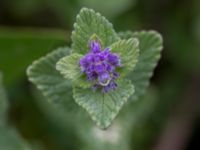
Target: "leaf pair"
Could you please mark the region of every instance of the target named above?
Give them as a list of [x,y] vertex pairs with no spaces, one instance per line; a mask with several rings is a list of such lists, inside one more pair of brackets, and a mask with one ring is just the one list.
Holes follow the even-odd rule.
[[[73,106],[72,95],[70,86],[72,82],[73,89],[73,97],[76,103],[77,103],[85,109],[100,128],[107,128],[118,113],[124,104],[129,98],[132,95],[131,99],[135,100],[141,95],[142,95],[147,87],[149,79],[150,78],[160,56],[160,51],[162,47],[162,41],[161,36],[157,33],[152,31],[148,32],[139,32],[135,33],[129,32],[118,34],[117,35],[113,29],[112,24],[99,14],[90,9],[83,8],[77,17],[77,21],[74,26],[75,29],[72,33],[72,49],[64,48],[56,50],[45,57],[42,58],[35,62],[29,67],[27,72],[30,80],[34,83],[51,102],[60,102],[67,110],[69,105]],[[118,88],[114,91],[109,92],[105,94],[98,91],[93,92],[90,87],[91,86],[84,75],[80,73],[79,63],[79,59],[88,52],[88,41],[93,34],[95,34],[100,38],[103,48],[109,47],[112,52],[119,54],[123,66],[120,70],[121,77],[118,81]],[[125,78],[125,77],[131,78],[131,81]],[[55,69],[57,68],[60,72],[60,73]],[[139,48],[140,50],[140,56],[139,53]]]

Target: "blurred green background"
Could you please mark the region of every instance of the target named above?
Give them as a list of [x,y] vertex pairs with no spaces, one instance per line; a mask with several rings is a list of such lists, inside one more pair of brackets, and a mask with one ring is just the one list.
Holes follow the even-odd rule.
[[[4,84],[8,99],[8,104],[6,121],[6,125],[13,129],[0,129],[0,150],[12,150],[4,147],[5,143],[2,139],[6,141],[7,134],[15,134],[15,138],[12,136],[7,140],[9,145],[15,144],[15,139],[19,142],[23,142],[29,145],[30,149],[61,150],[124,150],[128,149],[133,150],[200,150],[199,138],[200,140],[200,0],[153,0],[149,1],[141,0],[107,0],[105,1],[95,0],[17,0],[13,1],[1,0],[0,3],[0,70],[3,74]],[[95,127],[89,129],[86,121],[76,122],[76,128],[74,122],[70,121],[70,116],[66,116],[58,115],[54,109],[45,102],[40,94],[31,83],[28,82],[25,72],[28,65],[45,54],[60,46],[69,45],[70,41],[70,35],[72,30],[76,15],[83,6],[92,8],[108,18],[114,25],[115,31],[128,30],[134,31],[154,29],[158,31],[163,35],[164,41],[164,49],[162,53],[162,57],[151,80],[151,84],[146,95],[129,107],[122,111],[117,119],[121,128],[114,124],[108,132],[101,131]],[[15,130],[16,134],[9,130]],[[8,130],[9,133],[3,133]]]

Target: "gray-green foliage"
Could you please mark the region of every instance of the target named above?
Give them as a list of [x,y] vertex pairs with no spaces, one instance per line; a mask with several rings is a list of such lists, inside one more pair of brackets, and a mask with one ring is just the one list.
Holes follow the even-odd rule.
[[[91,86],[89,82],[87,82],[80,72],[80,69],[78,63],[77,59],[78,60],[82,57],[84,56],[76,53],[73,54],[68,56],[66,56],[61,59],[60,60],[57,64],[56,67],[57,67],[56,69],[60,71],[60,72],[64,77],[65,78],[70,80],[74,83],[72,84],[83,87],[89,87]],[[62,69],[64,68],[69,68],[67,69]]]
[[[70,51],[69,48],[65,47],[64,48],[60,48],[52,52],[46,56],[41,58],[33,63],[28,69],[27,72],[30,81],[37,85],[37,88],[42,91],[42,93],[47,99],[49,101],[53,103],[63,103],[74,104],[70,102],[72,95],[72,91],[70,82],[68,80],[64,80],[62,76],[55,68],[55,66],[59,59],[60,59],[64,56],[69,55]],[[70,111],[70,105],[65,105],[69,107],[65,108]]]
[[123,80],[118,82],[119,87],[115,90],[117,91],[112,91],[108,93],[95,92],[91,92],[90,88],[85,89],[79,88],[78,87],[74,88],[74,98],[77,103],[85,109],[86,109],[89,114],[99,127],[104,128],[109,126],[112,121],[116,116],[121,108],[128,99],[134,92],[134,87],[129,80]]
[[74,30],[72,33],[72,51],[82,54],[84,54],[88,52],[88,42],[91,36],[95,34],[101,39],[101,43],[103,48],[110,46],[110,45],[119,40],[119,38],[115,31],[114,30],[112,24],[104,17],[90,9],[83,8],[77,16],[76,22],[74,25]]
[[152,77],[154,68],[156,67],[157,63],[161,56],[161,51],[163,47],[163,41],[161,35],[155,31],[148,31],[134,32],[129,31],[125,32],[120,32],[119,34],[121,38],[126,39],[133,37],[138,39],[140,43],[139,45],[140,53],[138,60],[138,62],[135,68],[135,70],[128,75],[129,77],[132,81],[135,87],[135,94],[130,98],[133,100],[137,100],[139,96],[143,95],[145,93],[147,86],[148,88],[150,78]]
[[[112,24],[107,21],[104,17],[90,9],[83,8],[77,18],[72,35],[72,48],[63,48],[56,50],[48,55],[34,62],[28,69],[27,73],[30,81],[34,83],[42,92],[46,99],[54,104],[59,103],[61,107],[63,105],[66,111],[76,110],[77,108],[72,100],[74,98],[75,102],[85,109],[89,113],[91,117],[99,127],[104,129],[108,127],[117,115],[124,104],[131,96],[131,100],[135,100],[144,93],[148,85],[150,77],[152,76],[154,69],[160,57],[160,52],[162,48],[162,38],[156,31],[128,32],[117,34],[114,30]],[[99,37],[103,48],[110,47],[112,51],[120,55],[122,62],[122,68],[118,71],[123,75],[118,81],[118,86],[117,90],[106,93],[102,93],[100,90],[94,91],[87,85],[89,85],[85,76],[80,72],[79,63],[80,57],[89,51],[88,43],[90,39],[94,34]],[[124,79],[128,77],[131,81]]]
[[111,51],[116,53],[120,56],[122,65],[123,65],[121,72],[122,74],[126,74],[128,72],[133,71],[137,63],[139,54],[139,42],[137,38],[130,38],[126,40],[125,39],[121,40],[118,41],[111,45]]

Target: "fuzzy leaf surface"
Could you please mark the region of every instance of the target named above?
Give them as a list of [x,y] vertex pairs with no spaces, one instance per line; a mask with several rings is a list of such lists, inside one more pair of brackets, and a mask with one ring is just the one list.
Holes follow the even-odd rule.
[[83,57],[82,55],[75,53],[71,54],[71,55],[61,58],[56,65],[56,69],[64,76],[64,78],[68,79],[73,82],[74,85],[82,87],[89,87],[90,85],[88,81],[87,80],[86,76],[81,73],[79,65],[79,61],[81,57]]
[[60,104],[64,105],[65,109],[68,111],[72,110],[76,105],[73,101],[72,96],[72,91],[71,84],[68,80],[64,79],[60,72],[56,70],[56,63],[63,57],[64,57],[70,53],[70,49],[66,47],[64,48],[60,48],[48,54],[48,55],[37,60],[28,68],[27,73],[29,80],[36,85],[36,86],[42,93],[47,99],[50,102],[54,104]]
[[91,9],[83,8],[80,12],[76,19],[76,23],[74,25],[74,30],[72,33],[72,50],[74,53],[78,53],[83,54],[87,53],[89,49],[88,45],[90,40],[91,36],[95,34],[96,35],[100,38],[101,42],[103,48],[110,46],[113,43],[119,40],[119,38],[115,31],[114,30],[112,24],[104,17],[97,13]]
[[161,56],[161,51],[163,47],[163,41],[161,36],[158,32],[154,31],[149,31],[133,32],[127,31],[129,32],[123,32],[119,34],[122,39],[136,38],[139,40],[140,44],[139,43],[140,54],[135,68],[133,72],[131,72],[128,76],[131,80],[135,87],[135,92],[133,96],[132,94],[131,100],[137,100],[139,96],[143,95],[145,92],[149,84],[149,81],[153,74],[153,72]]
[[122,81],[118,81],[118,86],[116,90],[114,91],[110,91],[107,93],[103,93],[99,90],[100,91],[93,91],[90,89],[74,88],[73,92],[75,101],[87,111],[90,115],[92,119],[100,128],[104,129],[108,127],[112,122],[113,120],[117,115],[124,104],[128,99],[134,92],[134,87],[129,80],[120,80]]
[[122,65],[121,69],[122,74],[125,73],[132,71],[136,65],[137,61],[138,61],[139,51],[139,41],[135,38],[131,38],[127,40],[120,40],[117,42],[116,42],[112,45],[111,46],[111,51],[118,54],[119,55],[121,59],[121,63]]

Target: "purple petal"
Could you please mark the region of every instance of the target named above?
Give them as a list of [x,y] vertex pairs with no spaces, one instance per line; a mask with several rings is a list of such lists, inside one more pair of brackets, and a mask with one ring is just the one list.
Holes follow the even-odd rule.
[[93,54],[87,54],[85,57],[85,58],[88,64],[89,63],[94,62],[94,59]]
[[111,78],[110,77],[109,73],[105,72],[103,73],[98,76],[98,80],[100,85],[104,86],[108,85]]
[[102,88],[102,92],[106,93],[110,91],[111,90],[115,90],[117,88],[117,84],[114,82],[110,82],[108,85]]
[[111,54],[111,52],[108,56],[108,62],[113,65],[116,66],[120,66],[120,59],[118,55],[116,54]]
[[90,48],[91,52],[95,53],[99,53],[101,50],[101,46],[99,42],[97,41],[91,41],[90,44]]
[[113,79],[117,79],[119,77],[119,73],[115,72],[113,72]]
[[101,62],[101,59],[99,55],[94,55],[94,62],[97,63]]
[[103,63],[106,69],[106,71],[111,72],[113,72],[115,69],[115,67],[105,62]]
[[95,71],[95,66],[92,64],[91,64],[87,67],[86,72],[86,73],[90,73]]
[[104,65],[100,64],[96,65],[95,64],[95,69],[94,69],[96,73],[99,73],[97,74],[104,72],[105,70],[105,69]]
[[90,82],[91,81],[97,78],[97,74],[93,72],[92,72],[88,74],[87,73],[87,78]]

